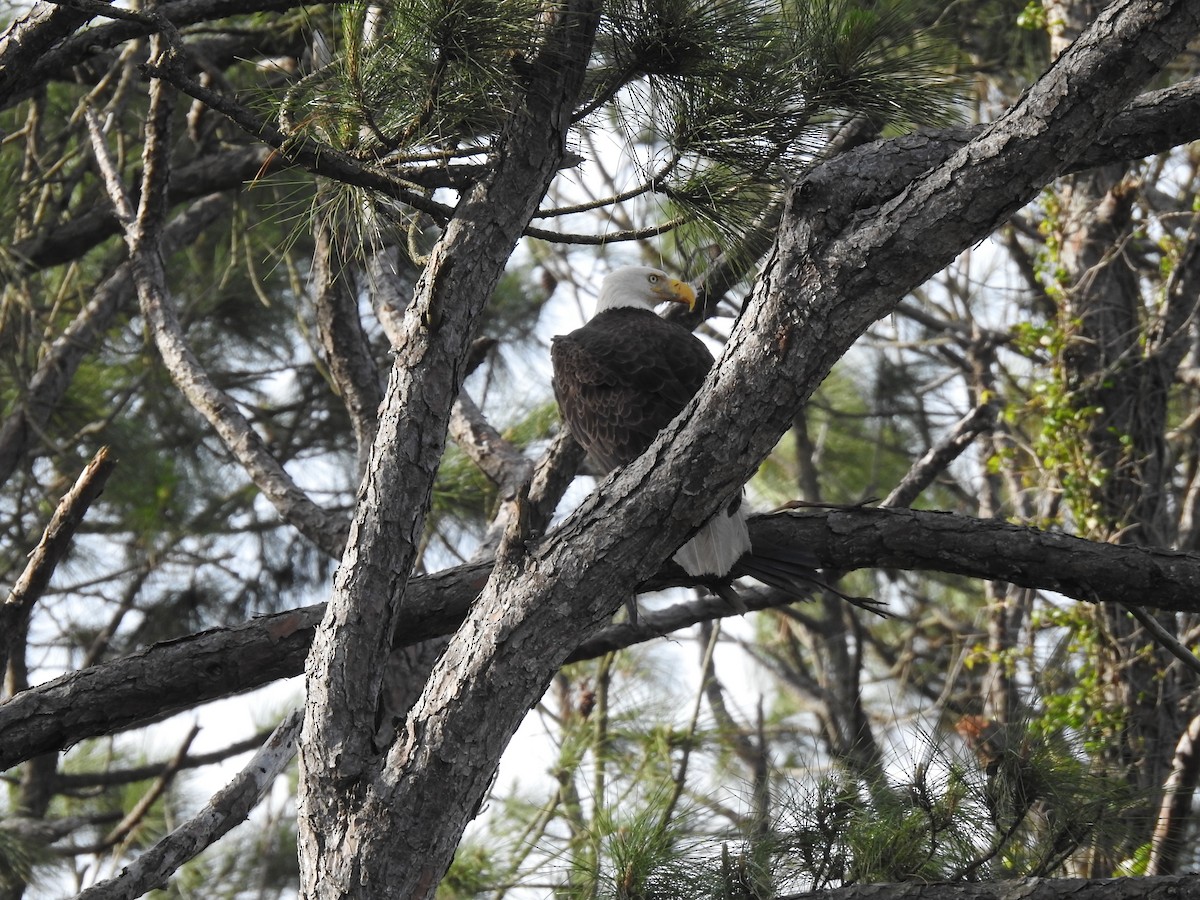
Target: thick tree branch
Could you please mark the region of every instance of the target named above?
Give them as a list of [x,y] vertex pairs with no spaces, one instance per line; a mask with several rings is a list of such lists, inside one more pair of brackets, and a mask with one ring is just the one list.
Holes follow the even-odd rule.
[[[939,571],[1058,592],[1082,601],[1131,603],[1200,614],[1200,554],[1101,543],[1002,522],[928,511],[857,509],[807,510],[757,517],[751,522],[753,540],[810,548],[823,567],[845,571],[865,567]],[[84,739],[138,726],[196,705],[300,674],[325,605],[319,604],[163,642],[127,657],[73,672],[26,691],[0,705],[0,771],[43,752],[68,747]],[[454,632],[490,576],[490,561],[410,579],[393,645],[409,645]],[[638,625],[609,625],[580,645],[569,660],[583,659],[648,641],[705,620],[734,614],[722,599],[711,597],[641,614]],[[749,591],[744,598],[752,611],[795,599]],[[649,580],[640,590],[649,591],[682,585],[678,575],[665,574]]]
[[39,82],[32,74],[33,64],[88,21],[91,15],[43,3],[36,3],[29,12],[13,21],[0,36],[0,105],[6,105],[10,98],[36,86]]
[[1185,876],[1146,878],[1089,879],[1073,878],[1035,878],[974,884],[958,882],[944,884],[912,883],[856,885],[829,890],[779,896],[779,900],[1007,900],[1018,897],[1022,900],[1069,900],[1082,896],[1103,900],[1174,900],[1195,895],[1200,889],[1200,876]]
[[529,482],[533,473],[533,462],[499,433],[489,422],[467,393],[463,390],[454,405],[449,425],[449,435],[475,464],[500,490],[502,496],[514,495],[519,487]]
[[[581,87],[599,17],[599,4],[591,0],[574,0],[545,10],[540,47],[532,58],[514,60],[515,89],[511,113],[495,148],[493,171],[463,196],[430,257],[405,315],[368,469],[333,594],[309,657],[299,805],[302,894],[309,897],[396,896],[415,899],[432,895],[451,858],[471,809],[429,797],[420,828],[408,828],[408,817],[417,810],[367,800],[388,794],[390,784],[413,777],[399,759],[383,760],[374,745],[382,678],[391,649],[389,637],[401,619],[403,590],[416,559],[438,465],[443,454],[452,404],[460,394],[476,320],[497,284],[512,251],[563,161],[571,111]],[[439,817],[455,823],[450,829],[427,827]],[[371,840],[346,840],[349,835],[371,835]]]
[[408,864],[422,868],[421,893],[433,889],[446,845],[456,845],[466,818],[445,812],[474,810],[509,738],[572,648],[607,623],[617,605],[746,479],[775,444],[799,406],[859,335],[906,294],[1026,203],[1092,142],[1107,118],[1187,43],[1200,25],[1195,3],[1117,0],[1008,114],[936,169],[913,173],[890,194],[864,179],[857,187],[820,169],[789,196],[774,254],[702,393],[639,459],[605,481],[561,527],[545,539],[498,562],[489,584],[445,650],[391,752],[384,777],[355,809],[355,823],[385,821],[408,841]]

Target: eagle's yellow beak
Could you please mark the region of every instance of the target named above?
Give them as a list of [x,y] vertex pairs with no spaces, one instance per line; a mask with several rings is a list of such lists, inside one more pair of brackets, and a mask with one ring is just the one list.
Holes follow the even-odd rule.
[[655,287],[654,292],[658,300],[686,304],[690,312],[694,310],[697,297],[695,290],[688,284],[678,279],[671,279],[664,285]]

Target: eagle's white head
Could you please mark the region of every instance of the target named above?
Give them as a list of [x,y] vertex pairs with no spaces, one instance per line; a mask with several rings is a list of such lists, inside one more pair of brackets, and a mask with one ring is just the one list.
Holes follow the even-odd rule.
[[603,280],[595,312],[597,314],[609,309],[624,307],[651,310],[663,302],[674,302],[687,304],[689,310],[694,309],[696,294],[692,287],[679,279],[672,278],[663,271],[648,266],[626,266],[613,271]]

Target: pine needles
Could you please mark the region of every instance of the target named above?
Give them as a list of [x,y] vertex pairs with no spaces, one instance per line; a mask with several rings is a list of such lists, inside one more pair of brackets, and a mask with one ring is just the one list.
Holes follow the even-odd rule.
[[[725,243],[745,234],[774,196],[822,152],[830,125],[854,117],[866,118],[877,131],[943,123],[954,117],[957,83],[947,75],[956,59],[952,48],[921,27],[907,5],[898,2],[864,5],[842,0],[615,0],[606,4],[585,87],[573,118],[578,132],[614,132],[636,189],[620,191],[594,206],[616,206],[655,196],[666,218],[699,226]],[[285,120],[348,153],[395,169],[429,193],[447,187],[461,191],[487,170],[487,160],[511,107],[522,67],[536,54],[546,11],[534,0],[419,0],[380,7],[353,6],[344,16],[341,55],[294,86],[285,104]]]

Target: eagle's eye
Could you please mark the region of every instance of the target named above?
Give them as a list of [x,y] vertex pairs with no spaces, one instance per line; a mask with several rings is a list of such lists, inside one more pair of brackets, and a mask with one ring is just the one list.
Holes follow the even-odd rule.
[[648,281],[652,284],[657,284],[659,280],[659,276],[655,274],[648,275]]

